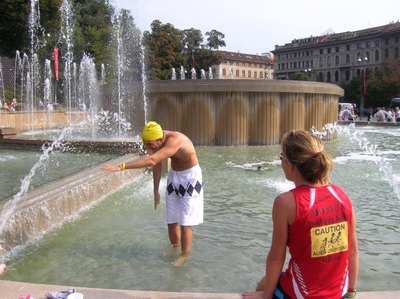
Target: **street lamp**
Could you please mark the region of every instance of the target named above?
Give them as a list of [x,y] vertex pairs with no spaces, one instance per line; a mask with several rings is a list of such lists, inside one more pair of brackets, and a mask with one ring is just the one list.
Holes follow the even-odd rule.
[[[188,62],[189,69],[187,73],[188,73],[188,78],[195,79],[196,79],[195,66],[194,50],[194,46],[192,42],[189,49],[188,44],[186,41],[184,48],[190,51],[189,53],[191,53],[191,61]],[[193,71],[194,69],[194,73],[193,75]],[[191,76],[189,75],[192,74]]]
[[309,73],[310,82],[312,80],[311,77],[311,68],[306,68],[305,71],[308,75]]
[[[360,108],[360,121],[364,115],[364,104],[366,91],[365,72],[363,66],[361,69],[361,89]],[[368,59],[368,58],[364,56],[362,60],[360,56],[357,61],[363,65],[364,62],[369,60]]]

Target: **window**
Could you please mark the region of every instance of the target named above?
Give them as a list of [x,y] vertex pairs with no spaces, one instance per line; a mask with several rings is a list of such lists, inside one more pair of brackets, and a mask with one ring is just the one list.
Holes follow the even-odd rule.
[[236,75],[234,76],[239,77],[239,70],[237,68],[236,73]]
[[257,71],[254,71],[254,78],[257,78]]
[[330,66],[331,66],[331,56],[328,56],[327,61],[327,65]]
[[[261,78],[263,78],[263,73],[264,72],[260,71],[259,76]],[[267,77],[267,73],[265,73],[265,79]]]
[[323,49],[320,49],[320,54],[323,54]]
[[389,58],[389,49],[385,49],[385,55],[384,53],[385,57],[385,58]]
[[385,39],[384,41],[386,46],[387,45],[389,44],[389,39]]
[[244,79],[245,75],[245,70],[242,70],[242,76]]
[[362,44],[361,43],[357,43],[357,49],[361,49],[362,48]]
[[379,61],[380,59],[379,51],[377,49],[375,52],[375,61]]
[[346,76],[345,80],[348,82],[350,79],[350,72],[351,71],[347,70],[346,71],[345,77]]
[[346,45],[346,51],[349,51],[351,49],[350,45]]
[[339,64],[339,56],[336,56],[335,59],[335,65],[338,66]]
[[366,63],[369,63],[371,59],[370,54],[370,52],[366,52],[365,57],[364,59]]
[[378,40],[375,41],[375,46],[378,47],[379,47],[380,43],[380,41]]
[[248,73],[248,77],[251,78],[251,71],[249,69]]
[[226,76],[226,69],[224,67],[223,71],[223,75]]
[[327,53],[331,53],[331,48],[327,48]]
[[399,43],[399,37],[397,36],[394,38],[395,42],[395,43]]
[[337,71],[335,71],[335,82],[339,82],[339,72]]
[[350,62],[350,56],[348,53],[346,56],[346,63],[349,64]]
[[327,82],[331,82],[331,74],[329,71],[327,74]]
[[394,52],[394,58],[397,59],[399,58],[399,48],[397,47],[395,47]]
[[319,61],[319,66],[322,67],[323,67],[323,61],[322,56]]
[[339,46],[335,47],[335,52],[339,52],[339,47],[337,47]]
[[370,48],[371,44],[368,40],[366,43],[366,48]]

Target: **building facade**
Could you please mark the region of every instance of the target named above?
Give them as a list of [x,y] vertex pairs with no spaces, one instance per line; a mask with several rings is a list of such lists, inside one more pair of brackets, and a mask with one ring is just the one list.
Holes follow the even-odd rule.
[[383,26],[375,27],[352,32],[334,33],[329,33],[325,35],[307,38],[295,39],[290,43],[281,46],[277,45],[272,53],[274,54],[274,79],[283,80],[289,80],[294,73],[299,72],[306,72],[312,81],[328,82],[338,84],[341,80],[349,81],[355,76],[360,76],[362,69],[369,68],[377,69],[386,61],[395,59],[399,59],[400,37],[400,22],[398,21]]
[[247,54],[243,53],[236,52],[220,51],[223,55],[223,62],[219,65],[215,65],[211,66],[214,79],[243,79],[258,80],[263,79],[272,80],[273,78],[274,59],[272,54],[268,53],[260,55]]

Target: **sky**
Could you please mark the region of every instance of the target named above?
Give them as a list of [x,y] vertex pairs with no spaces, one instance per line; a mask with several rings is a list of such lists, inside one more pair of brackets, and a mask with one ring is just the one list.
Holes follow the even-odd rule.
[[274,1],[270,0],[202,0],[198,1],[188,0],[114,0],[116,8],[130,9],[136,25],[142,30],[150,30],[150,25],[155,19],[164,24],[170,23],[176,28],[181,30],[193,28],[201,30],[205,41],[206,39],[205,33],[214,29],[224,34],[226,47],[220,48],[221,50],[251,54],[260,54],[274,50],[276,45],[283,45],[290,42],[294,39],[324,35],[327,31],[336,33],[359,30],[388,24],[393,21],[397,22],[400,18],[400,0],[385,0],[378,2],[355,0],[305,0],[301,1],[287,0]]

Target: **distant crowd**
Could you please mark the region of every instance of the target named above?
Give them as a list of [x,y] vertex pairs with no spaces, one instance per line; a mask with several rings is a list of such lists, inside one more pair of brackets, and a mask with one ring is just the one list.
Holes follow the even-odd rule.
[[7,101],[4,97],[1,102],[1,110],[4,111],[15,111],[17,103],[17,100],[15,98],[9,101]]
[[[0,103],[0,109],[1,111],[12,112],[12,111],[21,110],[21,106],[20,105],[18,106],[17,103],[17,99],[8,100],[4,98],[3,97]],[[54,103],[53,104],[49,102],[47,103],[42,102],[40,99],[36,108],[37,109],[42,110],[51,111],[58,107],[62,107],[60,104]],[[85,102],[81,102],[78,107],[80,111],[86,111],[87,109]],[[25,110],[26,108],[28,106],[25,106]]]
[[[365,116],[367,121],[390,122],[400,122],[400,110],[398,106],[394,109],[382,107],[377,107],[375,110],[371,107],[365,111]],[[338,115],[339,120],[355,121],[360,120],[358,115],[355,112],[353,108],[349,109],[350,108],[342,108],[339,112],[339,117]]]

